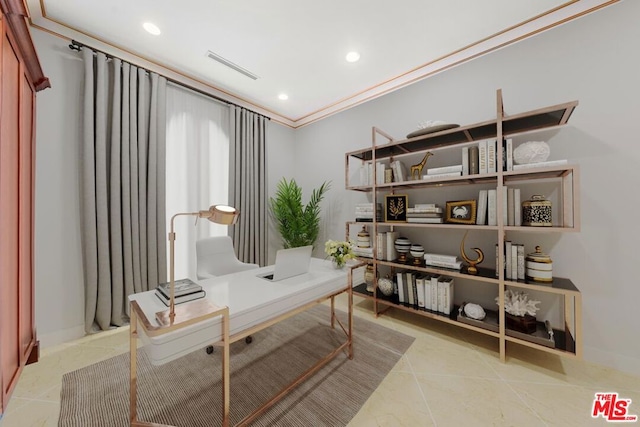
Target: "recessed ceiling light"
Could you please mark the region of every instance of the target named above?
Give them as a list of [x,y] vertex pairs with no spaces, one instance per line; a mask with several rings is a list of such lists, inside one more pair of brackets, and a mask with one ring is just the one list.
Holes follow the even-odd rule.
[[143,28],[148,32],[153,35],[157,35],[161,34],[161,32],[159,28],[154,24],[149,22],[145,22],[143,25]]
[[359,60],[360,59],[360,55],[358,52],[352,51],[353,52],[349,52],[346,56],[346,60],[349,62],[355,62]]
[[278,97],[280,100],[286,100],[288,99],[288,95],[283,93],[281,94],[279,94]]

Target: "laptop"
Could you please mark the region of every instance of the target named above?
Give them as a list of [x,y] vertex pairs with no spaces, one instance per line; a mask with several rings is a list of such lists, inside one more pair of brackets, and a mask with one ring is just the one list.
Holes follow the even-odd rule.
[[308,272],[311,260],[313,246],[310,245],[301,247],[277,250],[273,272],[264,273],[258,276],[267,280],[274,281],[278,281],[306,273]]

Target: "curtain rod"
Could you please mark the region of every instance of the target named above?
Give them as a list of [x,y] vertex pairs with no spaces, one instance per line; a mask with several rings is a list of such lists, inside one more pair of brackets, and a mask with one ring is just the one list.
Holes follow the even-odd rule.
[[[246,110],[264,117],[268,120],[272,120],[270,118],[264,115],[219,97],[211,94],[199,89],[163,75],[159,73],[155,73],[167,79],[167,81],[190,90],[228,105],[232,105]],[[71,40],[71,43],[67,46],[72,50],[80,52],[84,46],[93,51],[103,53],[108,58],[123,59],[86,45],[75,40]],[[135,66],[147,72],[152,72],[144,67]]]

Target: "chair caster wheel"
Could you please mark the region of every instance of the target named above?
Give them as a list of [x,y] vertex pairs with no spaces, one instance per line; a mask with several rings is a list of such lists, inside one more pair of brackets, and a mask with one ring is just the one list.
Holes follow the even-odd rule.
[[254,339],[250,336],[247,336],[245,339],[246,344],[250,344],[253,340]]
[[206,349],[205,348],[207,354],[209,354],[209,355],[214,353],[214,346],[207,346]]

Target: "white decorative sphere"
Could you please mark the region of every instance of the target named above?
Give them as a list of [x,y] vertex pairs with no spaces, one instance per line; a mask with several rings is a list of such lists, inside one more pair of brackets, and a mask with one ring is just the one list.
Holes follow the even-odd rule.
[[466,315],[470,318],[477,320],[482,320],[486,316],[486,312],[484,310],[480,305],[472,303],[468,303],[464,305],[464,311]]
[[516,164],[526,164],[543,162],[547,160],[550,154],[550,147],[545,141],[528,141],[515,148],[513,152],[513,159]]
[[378,289],[386,296],[391,296],[394,292],[394,284],[392,280],[388,278],[383,278],[379,280],[378,281]]

